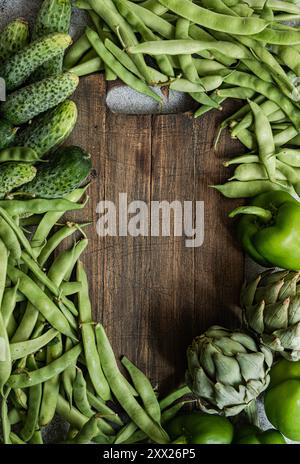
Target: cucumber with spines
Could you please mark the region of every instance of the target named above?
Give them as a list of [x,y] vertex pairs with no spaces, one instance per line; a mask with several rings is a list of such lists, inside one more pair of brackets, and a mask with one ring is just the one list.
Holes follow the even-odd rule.
[[27,163],[12,162],[8,162],[0,166],[0,199],[2,199],[15,189],[16,189],[29,182],[33,180],[35,176],[37,171],[35,167]]
[[40,158],[52,151],[64,142],[71,133],[75,126],[77,119],[78,113],[76,104],[70,100],[66,100],[53,109],[35,118],[30,125],[19,131],[15,140],[15,145],[20,146],[29,147],[35,150],[35,151]]
[[46,199],[63,197],[70,193],[80,186],[87,178],[91,171],[92,166],[90,154],[86,152],[79,147],[73,146],[68,147],[62,147],[51,156],[48,163],[43,163],[40,165],[36,165],[37,169],[37,174],[35,178],[18,190],[18,194],[23,193],[26,197],[30,196],[34,198],[46,198]]
[[0,150],[4,149],[10,146],[14,141],[15,140],[18,129],[8,121],[4,119],[0,119]]
[[0,33],[0,63],[2,63],[24,47],[28,43],[29,35],[29,27],[28,22],[21,18],[18,18],[7,25]]
[[[44,0],[39,10],[34,26],[32,37],[36,39],[55,32],[68,33],[70,28],[71,16],[71,10],[72,8],[70,0]],[[37,80],[52,76],[62,72],[63,66],[63,59],[64,53],[61,53],[60,55],[44,63],[41,67],[37,69],[33,76],[33,78]]]
[[8,59],[0,68],[0,76],[5,79],[6,85],[6,89],[9,91],[16,89],[26,82],[30,76],[40,65],[61,54],[72,42],[71,37],[67,34],[55,33],[37,40],[28,45]]
[[17,125],[24,124],[40,114],[56,106],[65,100],[73,94],[77,87],[80,79],[74,74],[66,71],[65,73],[45,79],[22,88],[9,95],[6,101],[0,106],[2,116],[8,120],[13,124]]

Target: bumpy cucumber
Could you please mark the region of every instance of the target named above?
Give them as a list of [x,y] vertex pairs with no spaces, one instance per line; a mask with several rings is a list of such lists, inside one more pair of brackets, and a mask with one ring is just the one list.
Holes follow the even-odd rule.
[[38,198],[57,198],[65,196],[80,186],[88,176],[91,170],[91,156],[80,148],[75,146],[60,148],[56,153],[51,156],[49,163],[44,163],[37,166],[38,171],[34,180],[22,187],[19,191]]
[[31,181],[35,178],[36,172],[36,168],[28,163],[20,163],[12,162],[1,165],[0,170],[0,199],[4,198],[8,194],[12,191]]
[[23,124],[40,114],[54,107],[72,95],[79,83],[79,79],[75,74],[68,72],[42,80],[16,91],[8,96],[7,101],[2,104],[1,109],[2,115],[12,123],[16,125]]
[[0,123],[0,149],[4,149],[10,146],[14,141],[16,137],[17,129],[9,122],[1,118]]
[[78,114],[76,104],[70,100],[66,100],[53,109],[38,117],[33,120],[32,124],[24,129],[19,131],[15,140],[15,145],[20,146],[29,147],[35,150],[35,151],[40,158],[54,149],[64,142],[71,133],[76,123]]
[[22,49],[28,42],[29,34],[29,27],[27,22],[23,19],[16,19],[7,25],[4,30],[0,34],[0,63],[2,63],[10,57],[15,53]]
[[13,90],[21,86],[38,67],[52,58],[61,54],[72,42],[72,40],[70,36],[66,34],[56,33],[37,40],[28,45],[10,58],[0,68],[0,76],[5,79],[7,90]]
[[[36,19],[33,31],[33,39],[39,38],[51,33],[59,32],[62,33],[67,33],[69,32],[71,17],[71,0],[44,0],[41,6]],[[63,66],[63,52],[61,54],[41,66],[34,74],[34,79],[39,80],[62,72]]]

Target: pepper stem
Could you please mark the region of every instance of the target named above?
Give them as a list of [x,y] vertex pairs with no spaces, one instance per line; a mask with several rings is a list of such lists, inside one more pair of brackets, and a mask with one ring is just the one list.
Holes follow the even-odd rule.
[[240,214],[245,214],[258,216],[261,219],[266,222],[268,222],[272,219],[272,215],[271,211],[265,209],[260,207],[252,206],[242,206],[244,207],[239,207],[232,211],[229,215],[230,218],[233,218]]

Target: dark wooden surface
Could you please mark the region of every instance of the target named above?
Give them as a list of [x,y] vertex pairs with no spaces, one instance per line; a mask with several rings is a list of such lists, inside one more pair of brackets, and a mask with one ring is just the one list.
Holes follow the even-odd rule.
[[[154,384],[159,384],[163,391],[178,384],[184,378],[185,364],[185,351],[194,336],[198,335],[212,324],[224,324],[230,327],[239,325],[237,305],[240,287],[243,279],[244,261],[243,256],[234,239],[232,224],[227,218],[227,213],[236,203],[224,199],[208,186],[225,180],[225,170],[222,166],[223,157],[239,150],[239,146],[230,140],[228,135],[222,135],[217,154],[212,148],[214,135],[224,114],[213,112],[196,121],[188,114],[164,116],[129,116],[112,114],[105,107],[105,84],[100,76],[92,76],[82,80],[75,97],[79,105],[79,123],[69,142],[81,145],[91,152],[97,175],[89,191],[91,198],[88,206],[81,214],[81,220],[91,219],[95,222],[88,232],[90,245],[84,259],[91,280],[91,294],[96,318],[103,322],[117,355],[125,354],[151,377]],[[149,203],[153,200],[181,201],[196,200],[205,202],[205,241],[202,247],[194,249],[184,247],[184,238],[148,238],[115,237],[99,238],[96,233],[96,204],[105,199],[118,202],[118,194],[126,191],[129,200],[143,200]],[[227,112],[233,108],[226,107]]]

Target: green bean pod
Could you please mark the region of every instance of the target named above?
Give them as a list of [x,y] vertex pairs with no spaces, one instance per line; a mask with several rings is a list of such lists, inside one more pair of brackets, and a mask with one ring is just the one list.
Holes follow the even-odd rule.
[[90,224],[80,224],[82,225],[67,222],[65,226],[61,227],[58,231],[51,236],[47,243],[42,250],[38,258],[38,263],[39,261],[40,266],[44,266],[50,256],[58,247],[64,240],[78,231],[83,231],[81,230]]
[[285,149],[279,151],[276,156],[277,156],[277,159],[293,167],[300,168],[300,150],[295,149],[283,148]]
[[79,210],[83,209],[85,206],[85,204],[81,204],[75,203],[65,199],[41,199],[21,200],[17,200],[13,199],[11,200],[0,200],[0,207],[7,211],[12,217],[21,217],[28,214],[32,215],[37,214],[41,214],[53,211],[54,212],[63,212]]
[[[29,388],[29,396],[28,409],[27,413],[25,417],[25,421],[20,433],[22,439],[27,442],[31,439],[34,433],[38,427],[38,420],[41,401],[42,395],[42,386],[39,382],[39,384],[34,385]],[[37,367],[33,354],[28,357],[28,367],[31,371],[35,371]]]
[[80,444],[85,444],[90,443],[93,438],[99,434],[98,425],[98,419],[97,415],[94,415],[84,425],[81,430],[76,436],[74,440],[75,443]]
[[18,281],[16,285],[12,287],[6,288],[4,292],[3,297],[1,308],[2,318],[3,316],[3,322],[6,328],[7,328],[9,321],[14,310],[16,305],[17,294],[18,288]]
[[[60,382],[60,378],[59,374],[50,379],[44,383],[43,388],[42,398],[40,410],[39,415],[39,425],[44,426],[48,425],[52,420],[55,414],[56,408],[59,392]],[[50,344],[47,348],[47,364],[48,364],[56,360],[62,355],[63,352],[62,339],[60,334],[56,339],[56,343]]]
[[4,149],[0,150],[0,163],[11,162],[34,163],[38,161],[39,159],[38,155],[36,153],[33,149],[25,147],[9,147]]
[[20,359],[23,357],[27,356],[36,352],[51,342],[54,338],[58,336],[58,332],[54,329],[49,329],[46,333],[38,337],[28,341],[13,343],[10,344],[10,348],[12,360]]
[[127,70],[122,64],[118,62],[115,58],[105,47],[99,36],[91,29],[87,28],[86,34],[95,50],[101,58],[116,74],[122,81],[130,87],[137,91],[146,95],[152,98],[156,101],[160,103],[162,99],[155,93],[141,80]]
[[[0,343],[1,347],[0,354],[0,392],[3,397],[3,390],[9,377],[11,370],[12,366],[11,357],[9,346],[9,341],[6,327],[3,318],[1,311],[0,314]],[[8,259],[8,255],[7,250],[1,239],[0,242],[0,258],[2,267],[0,275],[0,301],[1,303],[5,289],[6,272]]]
[[[241,164],[235,169],[233,177],[229,179],[230,181],[235,180],[244,182],[247,181],[264,180],[268,180],[268,175],[265,167],[261,164],[255,163],[250,164]],[[275,176],[276,181],[289,181],[282,171],[276,169]]]
[[156,396],[152,386],[150,382],[143,372],[140,371],[129,359],[124,356],[121,361],[124,366],[127,370],[130,376],[134,386],[140,397],[146,410],[150,417],[152,417],[155,422],[160,423],[161,417],[161,412],[159,404]]
[[91,47],[91,45],[85,33],[69,48],[69,49],[65,56],[64,61],[64,68],[67,69],[74,67],[83,56]]
[[88,239],[83,239],[77,243],[69,250],[67,250],[62,253],[55,259],[48,272],[48,277],[58,288],[64,280],[68,281],[70,279],[73,269],[81,255],[86,248],[88,244]]
[[6,444],[11,444],[10,434],[11,432],[11,424],[9,420],[8,413],[8,407],[7,400],[10,393],[10,389],[8,389],[2,399],[1,406],[1,421],[2,429],[3,443]]
[[93,416],[95,414],[94,413],[91,408],[87,397],[87,388],[85,380],[82,371],[78,368],[77,367],[76,377],[75,379],[73,389],[74,387],[74,400],[75,404],[79,411],[87,417],[89,418]]
[[275,153],[275,144],[273,138],[272,129],[267,117],[260,107],[254,102],[249,102],[252,111],[254,115],[254,119],[255,129],[258,147],[259,155],[261,161],[265,167],[270,181],[275,181],[276,177],[276,159],[274,155]]
[[245,35],[250,35],[258,33],[266,28],[268,23],[261,19],[252,17],[248,18],[238,17],[221,14],[208,10],[186,0],[160,0],[160,3],[176,14],[204,27],[214,30],[226,32],[230,34]]
[[30,277],[19,270],[9,265],[8,268],[8,274],[15,285],[19,280],[19,290],[25,295],[28,300],[49,322],[54,328],[67,336],[69,336],[74,339],[75,337],[68,321],[58,308],[53,302]]
[[54,282],[42,271],[37,263],[29,256],[24,252],[22,254],[22,259],[23,261],[40,283],[44,285],[51,293],[61,301],[61,303],[67,307],[73,315],[77,316],[78,312],[73,302],[69,300],[63,295],[61,293],[59,286],[56,286]]
[[[66,368],[62,374],[62,386],[63,384],[64,391],[69,402],[70,408],[72,407],[73,393],[73,386],[75,381],[76,375],[76,368],[74,365],[70,365],[70,366]],[[65,342],[65,351],[69,351],[73,346],[72,339],[71,341],[68,337]]]
[[77,267],[77,281],[82,284],[82,289],[79,293],[78,298],[78,305],[80,321],[81,324],[82,338],[87,367],[93,386],[98,395],[104,400],[110,399],[110,389],[107,381],[103,373],[101,363],[98,355],[94,330],[92,323],[92,315],[91,304],[89,294],[87,275],[81,262],[78,262]]
[[25,388],[45,382],[50,379],[58,375],[64,371],[67,367],[75,363],[81,351],[81,347],[78,343],[70,350],[57,359],[46,366],[35,370],[35,371],[30,372],[30,376],[26,373],[14,374],[11,375],[8,381],[8,385],[12,388]]
[[[35,232],[31,241],[32,246],[35,258],[40,254],[42,249],[45,245],[49,234],[51,230],[63,215],[65,211],[52,211],[46,213],[43,217],[38,226]],[[65,199],[74,203],[78,202],[82,197],[85,193],[88,187],[88,185],[84,187],[76,190],[66,196]]]
[[94,408],[96,411],[102,415],[102,417],[106,417],[109,421],[117,425],[122,426],[123,426],[123,422],[120,418],[117,413],[113,411],[110,407],[108,407],[102,399],[96,396],[91,392],[87,389],[87,396],[90,406]]
[[102,326],[99,323],[96,327],[96,334],[98,345],[99,355],[104,372],[114,395],[122,405],[124,409],[130,417],[136,424],[140,428],[154,441],[157,443],[169,443],[169,438],[165,431],[147,414],[131,394],[124,383],[119,371],[112,349]]
[[285,190],[292,194],[295,194],[293,187],[289,184],[285,182],[276,183],[265,180],[255,180],[246,182],[234,181],[228,182],[223,185],[218,185],[212,186],[226,197],[231,198],[247,198],[254,197],[262,193],[270,191]]
[[79,77],[80,77],[98,72],[104,69],[102,59],[98,57],[96,57],[92,59],[78,64],[70,69],[70,71]]

